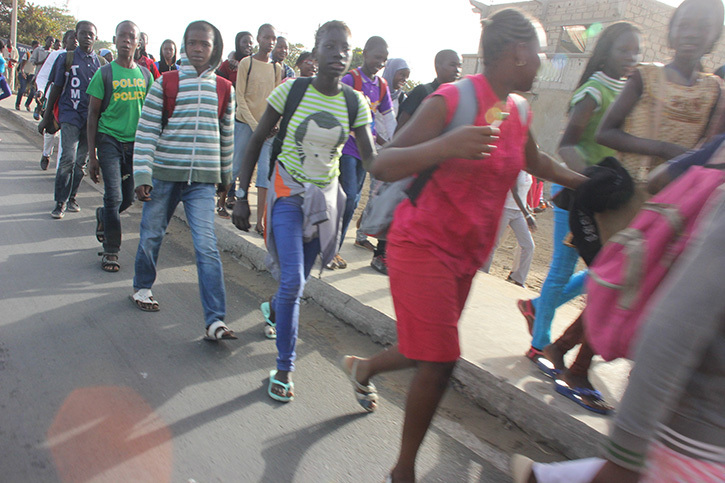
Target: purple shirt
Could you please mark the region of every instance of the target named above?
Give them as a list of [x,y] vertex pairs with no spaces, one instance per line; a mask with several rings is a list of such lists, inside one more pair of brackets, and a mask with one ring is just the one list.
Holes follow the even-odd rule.
[[89,96],[86,92],[91,79],[96,71],[100,68],[100,62],[95,53],[87,53],[78,48],[73,53],[73,61],[70,67],[70,71],[66,73],[65,66],[67,53],[63,53],[58,56],[53,67],[54,76],[51,80],[54,85],[64,87],[58,102],[59,110],[59,122],[72,124],[79,128],[85,126],[87,118],[89,100]]
[[[380,99],[380,76],[375,76],[372,80],[363,73],[361,68],[357,68],[361,76],[362,82],[362,92],[368,101],[371,107],[371,113],[374,120],[374,113],[379,112],[382,114],[386,114],[392,111],[392,102],[389,89],[387,90],[383,99]],[[358,159],[362,159],[358,151],[354,136],[350,135],[342,151],[342,155],[351,155]],[[354,88],[354,80],[352,74],[348,73],[343,77],[341,82]],[[374,136],[376,133],[373,121],[372,130]]]

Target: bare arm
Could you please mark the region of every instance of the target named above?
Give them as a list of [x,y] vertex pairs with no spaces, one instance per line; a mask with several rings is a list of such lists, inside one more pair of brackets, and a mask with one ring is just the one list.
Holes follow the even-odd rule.
[[597,142],[618,151],[660,157],[664,159],[671,159],[683,153],[687,150],[676,144],[638,137],[624,132],[623,127],[625,120],[641,97],[643,90],[643,84],[640,72],[636,70],[625,85],[623,90],[604,116],[598,130],[596,138]]
[[518,193],[517,187],[515,185],[511,190],[512,197],[525,218],[528,226],[531,231],[536,231],[537,227],[534,217],[531,214],[526,206],[521,199]]
[[102,100],[93,96],[89,96],[89,105],[87,123],[87,140],[89,159],[89,173],[90,177],[94,183],[99,183],[100,167],[96,152],[96,138],[98,131],[98,123],[100,115],[100,111]]
[[577,146],[585,129],[586,129],[597,106],[596,102],[590,95],[586,95],[583,99],[576,104],[570,111],[568,123],[558,148],[558,154],[570,169],[580,173],[587,167],[586,161],[581,154]]
[[569,188],[574,189],[588,179],[588,178],[566,167],[561,165],[549,155],[539,150],[538,145],[530,131],[525,149],[526,163],[526,171],[538,178],[545,179]]
[[493,150],[499,132],[498,128],[487,126],[465,126],[441,135],[445,126],[446,114],[446,105],[442,97],[436,96],[425,101],[412,118],[387,146],[381,150],[371,167],[370,172],[375,178],[384,181],[396,181],[410,175],[421,172],[450,158],[481,159],[488,157]]
[[403,111],[399,114],[398,119],[398,123],[396,128],[395,133],[399,132],[402,128],[411,118],[411,113],[410,115],[407,111]]
[[354,129],[356,144],[360,153],[363,166],[366,171],[370,171],[372,163],[377,155],[371,130],[369,124]]

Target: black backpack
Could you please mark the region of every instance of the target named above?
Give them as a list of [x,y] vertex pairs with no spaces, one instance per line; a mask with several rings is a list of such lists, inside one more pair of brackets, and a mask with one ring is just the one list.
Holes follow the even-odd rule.
[[[274,170],[274,166],[281,151],[289,122],[292,116],[298,107],[307,89],[312,82],[313,77],[303,77],[295,79],[286,100],[279,131],[273,141],[270,159],[269,174],[268,176],[270,180]],[[354,90],[346,84],[341,84],[342,90],[345,100],[348,115],[349,125],[351,129],[358,113],[358,100]]]

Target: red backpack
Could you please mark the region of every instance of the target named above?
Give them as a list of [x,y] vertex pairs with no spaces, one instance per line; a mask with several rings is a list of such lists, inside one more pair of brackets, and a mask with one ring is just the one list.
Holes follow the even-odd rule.
[[[359,68],[356,68],[349,71],[353,78],[353,88],[354,90],[362,92],[363,80]],[[387,81],[383,78],[378,76],[374,76],[379,78],[379,92],[378,103],[381,103],[388,91],[388,86]]]
[[586,339],[595,352],[608,361],[622,357],[630,357],[639,328],[652,304],[653,296],[691,240],[714,206],[725,198],[725,165],[713,165],[709,167],[694,166],[647,202],[627,228],[614,235],[601,250],[590,267],[587,285],[587,303],[584,315]]
[[[179,89],[179,70],[163,72],[163,79],[162,83],[163,95],[162,130],[166,127],[168,120],[173,114]],[[216,89],[218,100],[218,118],[221,121],[231,100],[232,88],[232,84],[229,80],[217,75],[216,78]]]

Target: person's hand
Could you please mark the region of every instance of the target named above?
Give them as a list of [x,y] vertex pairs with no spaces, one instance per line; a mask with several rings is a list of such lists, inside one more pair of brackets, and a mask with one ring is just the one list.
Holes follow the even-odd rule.
[[89,175],[91,179],[94,183],[98,184],[100,180],[100,165],[95,152],[91,152],[89,155]]
[[146,202],[151,200],[150,194],[153,188],[149,185],[142,185],[135,188],[135,192],[138,200],[142,202]]
[[48,122],[45,117],[41,119],[38,125],[38,132],[42,135],[43,135],[48,124]]
[[234,226],[243,231],[249,231],[251,225],[249,221],[251,213],[248,201],[246,198],[238,198],[233,209],[231,219]]
[[669,160],[677,157],[683,154],[688,150],[683,147],[672,143],[662,141],[658,150],[658,156],[666,160]]
[[533,233],[537,230],[537,224],[535,219],[533,215],[529,213],[529,214],[526,215],[526,221],[530,231]]
[[500,132],[498,128],[490,126],[462,126],[448,133],[440,138],[447,150],[446,158],[479,159],[486,159],[496,148],[495,143],[498,139]]
[[608,483],[612,482],[623,483],[636,483],[639,479],[640,475],[636,472],[617,465],[611,461],[607,461],[597,474],[592,481],[592,483]]
[[279,128],[278,126],[274,126],[267,136],[266,140],[267,139],[270,139],[274,137],[278,134],[279,130]]

